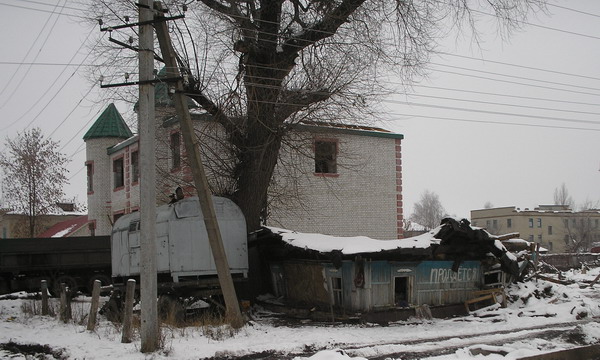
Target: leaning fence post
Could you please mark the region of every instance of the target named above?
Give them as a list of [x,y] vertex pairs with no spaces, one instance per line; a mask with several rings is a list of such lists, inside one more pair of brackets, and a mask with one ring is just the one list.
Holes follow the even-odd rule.
[[95,329],[96,320],[97,316],[98,309],[101,284],[101,280],[95,280],[93,285],[92,298],[88,320],[87,330],[92,331]]
[[67,323],[71,318],[71,308],[70,289],[63,283],[59,285],[61,289],[60,300],[60,317],[62,322]]
[[47,280],[42,280],[41,283],[41,297],[42,315],[44,316],[48,315],[49,311],[48,306],[48,285]]
[[126,297],[124,306],[123,323],[122,343],[127,343],[131,342],[132,321],[133,313],[133,305],[135,289],[136,281],[133,279],[129,279],[127,283],[126,292]]

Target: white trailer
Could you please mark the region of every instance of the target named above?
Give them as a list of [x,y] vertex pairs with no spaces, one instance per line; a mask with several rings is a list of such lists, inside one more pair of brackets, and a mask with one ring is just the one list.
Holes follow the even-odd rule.
[[[157,269],[160,283],[169,282],[176,284],[210,278],[216,279],[217,271],[211,251],[204,221],[197,197],[190,197],[157,208],[156,233],[157,257]],[[238,277],[247,277],[248,267],[247,234],[245,219],[239,207],[229,199],[221,197],[213,197],[213,202],[227,258],[232,275]],[[116,279],[134,278],[140,275],[140,223],[139,211],[120,217],[114,224],[111,238],[112,276]]]

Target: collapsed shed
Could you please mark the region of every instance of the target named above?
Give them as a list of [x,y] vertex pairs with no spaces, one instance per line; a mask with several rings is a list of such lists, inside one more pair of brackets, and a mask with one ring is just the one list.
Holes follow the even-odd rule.
[[481,229],[472,228],[467,220],[446,218],[437,229],[415,237],[393,240],[378,240],[365,237],[337,237],[318,234],[298,233],[280,228],[266,228],[257,236],[256,243],[262,258],[267,261],[272,283],[272,291],[291,305],[356,312],[370,312],[389,309],[412,308],[423,305],[434,306],[462,304],[471,297],[473,292],[484,288],[486,280],[483,273],[494,270],[515,275],[519,272],[516,258],[493,236]]

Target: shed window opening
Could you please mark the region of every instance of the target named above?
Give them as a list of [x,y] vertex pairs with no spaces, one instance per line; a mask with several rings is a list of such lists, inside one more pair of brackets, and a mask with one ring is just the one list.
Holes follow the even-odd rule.
[[395,277],[394,282],[394,302],[396,306],[401,307],[409,307],[409,284],[408,277]]
[[114,189],[119,188],[124,186],[124,165],[123,158],[120,158],[113,161],[113,169],[114,185]]
[[322,174],[337,174],[337,142],[333,141],[315,141],[314,147],[315,149],[315,173]]
[[331,280],[332,287],[333,305],[336,306],[342,306],[343,302],[342,283],[342,278],[340,277],[332,277]]

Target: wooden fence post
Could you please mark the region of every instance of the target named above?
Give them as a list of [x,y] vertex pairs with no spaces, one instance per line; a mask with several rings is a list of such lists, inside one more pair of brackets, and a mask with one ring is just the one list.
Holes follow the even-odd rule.
[[134,279],[129,279],[127,283],[126,292],[126,297],[124,306],[123,323],[122,343],[130,343],[131,341],[132,324],[133,310],[133,305],[136,282]]
[[93,285],[92,298],[89,315],[88,320],[87,330],[92,331],[95,329],[96,322],[98,310],[101,284],[101,280],[95,280]]
[[72,319],[70,289],[66,286],[65,282],[59,285],[61,289],[60,298],[60,319],[65,323]]
[[41,307],[42,315],[44,316],[48,315],[49,311],[48,304],[48,285],[47,280],[42,280],[41,283]]

